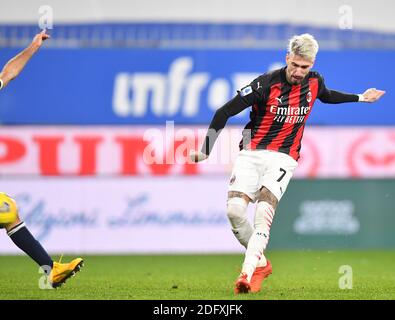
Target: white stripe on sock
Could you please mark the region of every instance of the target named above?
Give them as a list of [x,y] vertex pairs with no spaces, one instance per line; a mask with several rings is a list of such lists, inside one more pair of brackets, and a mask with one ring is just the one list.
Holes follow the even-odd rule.
[[25,223],[23,222],[21,223],[12,229],[7,232],[7,235],[10,236],[17,232],[18,231],[22,228],[25,227]]

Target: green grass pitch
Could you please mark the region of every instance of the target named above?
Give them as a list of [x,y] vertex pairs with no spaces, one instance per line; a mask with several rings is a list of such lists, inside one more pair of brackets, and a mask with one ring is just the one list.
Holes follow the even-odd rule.
[[[25,256],[0,256],[0,299],[81,299],[182,300],[202,300],[293,299],[395,299],[395,251],[308,251],[273,251],[266,253],[273,266],[273,274],[264,282],[263,289],[260,293],[234,296],[233,291],[233,284],[239,272],[243,256],[239,255],[147,255],[103,256],[85,256],[85,267],[75,277],[68,280],[64,286],[56,290],[40,290],[38,284],[40,275],[34,263]],[[339,273],[339,267],[346,264],[352,268],[352,289],[339,289],[339,279],[344,275]],[[64,257],[64,262],[72,257]]]

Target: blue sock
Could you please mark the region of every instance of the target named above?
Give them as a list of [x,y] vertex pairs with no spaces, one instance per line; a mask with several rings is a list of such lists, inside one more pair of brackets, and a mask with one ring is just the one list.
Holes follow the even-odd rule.
[[24,222],[21,222],[10,230],[7,233],[15,244],[17,246],[22,250],[30,257],[40,266],[47,266],[53,267],[53,262],[51,258],[45,250],[37,240],[33,236],[25,226]]

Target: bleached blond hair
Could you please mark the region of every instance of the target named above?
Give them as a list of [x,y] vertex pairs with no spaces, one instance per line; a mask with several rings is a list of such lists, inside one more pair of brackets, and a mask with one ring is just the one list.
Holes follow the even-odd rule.
[[296,35],[294,36],[289,40],[288,49],[287,51],[289,55],[291,53],[298,55],[308,60],[313,61],[315,60],[319,47],[318,43],[315,39],[311,34],[305,33],[306,34]]

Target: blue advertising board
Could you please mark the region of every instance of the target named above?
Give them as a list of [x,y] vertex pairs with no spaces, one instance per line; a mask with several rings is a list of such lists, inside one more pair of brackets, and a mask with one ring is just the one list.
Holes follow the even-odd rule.
[[[277,50],[221,50],[109,49],[48,49],[44,47],[33,58],[19,77],[4,90],[0,91],[0,124],[163,124],[168,121],[172,120],[179,124],[205,124],[210,122],[216,109],[236,94],[236,90],[249,83],[256,76],[273,68],[280,67],[284,63],[285,51]],[[341,105],[323,105],[318,100],[309,120],[309,124],[324,125],[395,125],[395,109],[392,105],[395,95],[391,90],[395,68],[393,61],[395,51],[363,50],[347,50],[345,51],[320,51],[314,68],[323,75],[329,88],[355,93],[362,93],[366,88],[374,87],[386,90],[386,95],[374,105],[370,104],[353,103]],[[0,66],[4,64],[19,51],[15,49],[2,49],[0,53]],[[229,122],[235,124],[244,124],[248,119],[248,111],[234,117]]]

